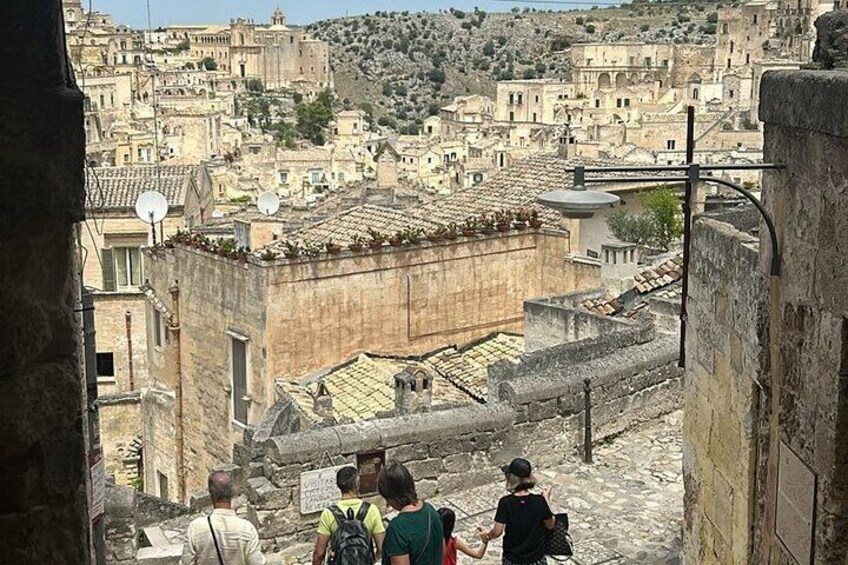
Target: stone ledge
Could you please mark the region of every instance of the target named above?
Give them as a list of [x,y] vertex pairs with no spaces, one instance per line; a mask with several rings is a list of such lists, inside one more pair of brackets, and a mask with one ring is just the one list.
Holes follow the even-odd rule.
[[273,437],[263,443],[268,458],[276,464],[298,463],[318,453],[325,453],[330,456],[341,455],[372,449],[396,447],[413,443],[437,442],[468,434],[474,434],[508,429],[514,423],[515,413],[507,404],[494,404],[485,406],[472,406],[443,411],[410,415],[396,418],[367,421]]
[[133,392],[126,392],[103,395],[98,398],[98,404],[102,406],[122,405],[139,404],[141,403],[141,391],[135,391]]
[[813,131],[839,137],[848,137],[848,98],[844,94],[848,89],[848,71],[803,71],[770,71],[763,75],[761,87],[759,119],[767,124]]

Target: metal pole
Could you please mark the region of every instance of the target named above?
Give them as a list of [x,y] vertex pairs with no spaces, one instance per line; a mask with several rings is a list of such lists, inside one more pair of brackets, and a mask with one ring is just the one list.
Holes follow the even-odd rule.
[[585,378],[583,387],[584,397],[584,463],[589,464],[593,464],[592,443],[592,430],[591,407],[591,378]]
[[[687,307],[690,252],[693,190],[694,185],[690,178],[685,185],[685,193],[683,205],[684,222],[683,229],[683,266],[682,289],[682,301],[680,315],[680,341],[678,366],[684,369],[686,362],[686,326],[688,318],[688,311]],[[694,136],[695,122],[695,107],[690,105],[687,109],[687,138],[686,155],[687,165],[693,164],[694,160],[695,140]]]
[[132,340],[132,313],[128,309],[125,313],[128,360],[128,368],[129,388],[130,392],[135,390],[133,357]]
[[[83,350],[85,367],[86,395],[86,408],[88,413],[89,435],[89,454],[87,466],[91,482],[91,497],[93,505],[106,494],[101,490],[105,486],[97,472],[103,468],[99,417],[96,360],[96,351],[94,303],[94,297],[90,290],[84,287],[81,290],[81,304],[83,328]],[[95,562],[99,565],[105,564],[105,523],[102,515],[92,514],[92,534],[95,553]],[[96,508],[92,507],[92,513],[98,513],[103,508]]]

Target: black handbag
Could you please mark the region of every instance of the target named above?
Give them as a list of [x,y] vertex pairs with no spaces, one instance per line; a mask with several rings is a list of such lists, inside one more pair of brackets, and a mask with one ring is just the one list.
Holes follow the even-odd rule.
[[573,555],[573,546],[571,537],[569,533],[569,521],[567,513],[561,513],[555,515],[556,520],[554,528],[548,531],[546,550],[546,555],[558,561],[568,561]]

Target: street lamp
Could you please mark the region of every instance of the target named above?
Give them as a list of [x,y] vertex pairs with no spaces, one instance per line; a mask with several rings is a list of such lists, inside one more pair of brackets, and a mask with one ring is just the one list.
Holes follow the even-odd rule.
[[[770,274],[775,277],[780,276],[781,259],[775,227],[772,218],[762,204],[751,192],[731,181],[703,174],[724,170],[777,170],[785,168],[780,164],[724,165],[708,165],[691,164],[679,166],[643,166],[593,167],[577,166],[570,170],[574,175],[574,185],[568,189],[541,194],[537,199],[540,204],[558,211],[568,218],[590,218],[597,212],[618,202],[618,197],[604,192],[587,190],[585,184],[688,183],[683,206],[685,211],[684,226],[683,293],[681,311],[681,329],[680,366],[685,366],[685,326],[687,318],[686,304],[688,292],[688,280],[690,249],[690,230],[692,203],[692,191],[689,187],[701,182],[714,183],[731,189],[740,194],[756,207],[765,221],[769,234],[771,246]],[[634,173],[629,177],[607,177],[587,178],[587,173]],[[646,176],[634,176],[638,173]],[[680,173],[680,177],[673,174]]]

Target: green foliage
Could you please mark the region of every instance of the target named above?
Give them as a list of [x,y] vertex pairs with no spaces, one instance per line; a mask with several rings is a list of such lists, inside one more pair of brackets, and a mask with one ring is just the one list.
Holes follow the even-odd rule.
[[278,145],[291,149],[295,147],[295,143],[297,136],[297,130],[291,123],[285,122],[279,122],[269,127],[269,132],[273,134],[275,140]]
[[247,91],[255,93],[264,93],[265,89],[263,82],[259,79],[250,79],[246,81],[245,86]]
[[204,69],[208,71],[217,71],[218,66],[215,60],[211,57],[205,57],[199,62],[198,67]]
[[713,12],[708,15],[707,20],[708,23],[717,24],[718,22],[718,14],[717,12]]
[[595,25],[589,24],[585,26],[585,32],[589,34],[594,34],[596,31]]
[[575,20],[575,23],[578,25],[583,25],[585,20],[584,19],[582,16],[578,16]]
[[640,194],[639,198],[646,210],[637,214],[630,213],[625,210],[618,210],[609,215],[607,222],[609,228],[613,235],[621,241],[668,250],[671,243],[679,239],[683,233],[683,226],[680,203],[678,197],[670,187],[665,186]]
[[490,40],[484,45],[483,50],[483,55],[488,57],[492,57],[495,53],[495,49],[494,42]]
[[440,86],[446,81],[446,73],[441,69],[438,68],[431,70],[428,76],[430,81],[434,83],[435,85]]
[[333,98],[330,90],[323,90],[316,98],[313,102],[306,104],[301,104],[297,106],[297,130],[301,137],[309,140],[316,145],[322,145],[326,142],[325,129],[333,117]]
[[643,32],[648,32],[650,28],[651,27],[647,24],[643,24],[640,28],[640,31]]

